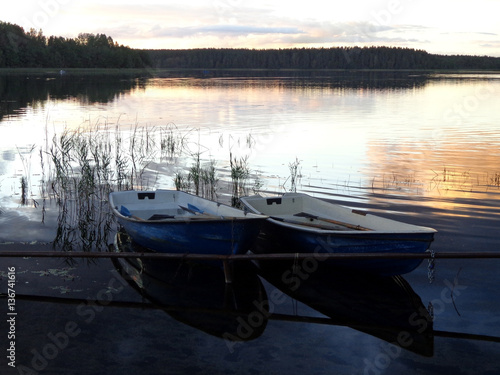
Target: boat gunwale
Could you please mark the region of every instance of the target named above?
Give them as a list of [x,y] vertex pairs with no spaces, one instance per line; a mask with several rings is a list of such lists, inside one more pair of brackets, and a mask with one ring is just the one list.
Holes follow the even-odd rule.
[[[227,222],[253,220],[265,220],[270,216],[239,209],[220,202],[214,201],[194,195],[190,193],[181,191],[165,189],[156,189],[158,190],[146,191],[132,190],[112,192],[109,195],[109,201],[111,209],[114,215],[120,219],[135,223],[146,224],[176,224],[216,222]],[[194,198],[198,200],[205,201],[209,204],[215,205],[218,207],[222,206],[227,210],[233,211],[236,214],[240,214],[241,216],[218,215],[209,213],[205,216],[200,215],[186,216],[181,216],[163,219],[153,220],[130,216],[123,215],[118,209],[118,204],[123,206],[125,203],[115,202],[114,196],[118,195],[133,195],[139,193],[147,194],[150,193],[172,193]]]
[[[191,217],[187,216],[175,218],[169,218],[157,220],[142,219],[138,219],[131,217],[125,216],[119,212],[116,208],[113,207],[113,210],[116,216],[119,218],[130,222],[142,224],[176,224],[199,223],[205,223],[242,221],[255,220],[266,220],[268,217],[264,215],[247,217],[208,217],[193,216]],[[249,213],[253,215],[257,214]]]
[[[261,212],[251,204],[251,200],[265,200],[269,198],[258,195],[239,198],[244,206],[254,214],[268,215],[267,222],[286,228],[297,230],[304,233],[323,235],[332,235],[340,237],[351,237],[354,235],[357,237],[372,237],[375,235],[387,235],[394,236],[394,240],[399,240],[398,236],[414,234],[417,235],[429,235],[437,233],[437,229],[408,223],[376,215],[365,213],[362,215],[374,220],[387,224],[393,223],[402,228],[383,229],[379,229],[372,227],[361,229],[336,229],[325,226],[309,226],[307,222],[302,223],[298,222],[291,222],[286,220],[296,220],[293,214],[275,214]],[[319,199],[322,203],[332,205],[333,208],[339,209],[350,210],[348,207],[338,204],[332,203],[301,193],[285,193],[278,198],[289,198],[300,197],[303,199]],[[356,227],[355,223],[346,223]]]
[[[306,223],[302,224],[298,223],[292,223],[280,220],[273,217],[268,217],[267,221],[277,225],[294,229],[297,229],[303,232],[309,232],[323,235],[328,234],[339,236],[345,235],[345,237],[356,234],[356,237],[361,236],[367,236],[369,237],[375,234],[399,235],[408,234],[433,234],[438,232],[434,229],[433,228],[398,222],[414,228],[413,230],[405,230],[393,231],[372,229],[365,231],[353,229],[347,230],[339,230],[326,228],[316,228],[307,226]],[[377,216],[378,218],[391,221],[393,220]]]

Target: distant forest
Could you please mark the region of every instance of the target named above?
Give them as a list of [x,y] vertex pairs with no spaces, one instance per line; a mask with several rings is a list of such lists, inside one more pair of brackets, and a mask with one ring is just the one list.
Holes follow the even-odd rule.
[[112,38],[103,34],[79,34],[77,38],[47,37],[40,31],[32,29],[27,33],[20,26],[0,21],[0,68],[142,68],[165,69],[351,69],[419,69],[500,70],[500,58],[481,56],[456,55],[450,56],[431,54],[425,51],[406,48],[374,47],[293,48],[287,49],[217,49],[213,48],[180,50],[155,50],[133,49],[114,42]]
[[46,38],[41,31],[31,29],[28,33],[20,26],[0,21],[0,67],[25,68],[142,68],[151,63],[148,59],[147,52],[132,49],[118,44],[104,34],[80,34],[76,39],[51,36]]

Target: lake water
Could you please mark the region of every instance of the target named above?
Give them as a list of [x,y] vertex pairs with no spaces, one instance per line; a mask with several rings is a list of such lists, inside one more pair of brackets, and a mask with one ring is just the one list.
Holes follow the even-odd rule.
[[[138,188],[174,188],[175,173],[187,175],[199,153],[201,166],[214,165],[217,172],[217,200],[230,202],[230,160],[244,160],[249,172],[246,192],[282,193],[292,189],[293,166],[297,166],[297,191],[388,217],[438,229],[432,248],[437,252],[500,252],[500,73],[435,74],[418,72],[245,72],[238,75],[218,72],[164,73],[155,77],[122,75],[75,74],[70,73],[0,74],[0,249],[42,250],[61,249],[71,241],[78,251],[81,229],[65,225],[49,186],[54,173],[50,155],[54,137],[60,137],[66,131],[107,141],[114,156],[117,138],[124,142],[124,153],[130,152],[131,139],[143,144],[135,158],[138,172],[133,182]],[[308,374],[495,374],[500,373],[500,317],[498,259],[437,260],[430,276],[426,260],[414,272],[392,281],[355,274],[328,275],[319,271],[303,282],[299,294],[281,289],[270,270],[241,269],[242,279],[230,288],[224,285],[219,271],[202,267],[186,269],[164,264],[172,277],[160,287],[126,265],[106,260],[77,260],[0,258],[0,292],[7,293],[8,267],[15,267],[16,312],[15,339],[17,370],[10,367],[4,354],[0,359],[1,373],[86,374],[172,374],[195,373],[279,374],[299,371]],[[7,298],[0,298],[3,316],[0,343],[3,354],[8,350]],[[169,135],[183,144],[171,153],[161,149],[161,140]],[[21,177],[25,177],[28,205],[21,205]],[[399,312],[411,309],[417,313],[409,323]],[[422,317],[429,308],[434,313],[433,325]],[[112,234],[103,238],[105,247],[113,242]],[[405,334],[412,327],[418,331],[410,338]]]

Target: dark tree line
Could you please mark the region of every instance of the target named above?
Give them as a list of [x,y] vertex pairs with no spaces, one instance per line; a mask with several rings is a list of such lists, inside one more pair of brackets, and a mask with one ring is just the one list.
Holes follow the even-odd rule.
[[406,48],[376,47],[363,47],[305,48],[256,50],[252,49],[216,49],[212,48],[183,50],[145,50],[133,49],[120,45],[104,34],[80,34],[77,38],[45,37],[41,31],[31,30],[27,33],[19,26],[0,21],[0,67],[103,68],[143,68],[166,69],[387,69],[391,70],[404,69],[471,69],[500,70],[500,58],[462,55],[450,56],[431,54],[425,51]]
[[149,50],[150,60],[154,68],[189,68],[212,69],[224,68],[239,69],[486,69],[493,70],[500,69],[500,58],[472,56],[447,56],[431,54],[425,51],[406,48],[376,47],[336,47],[332,48],[302,48],[255,50],[247,49],[203,49],[181,50]]
[[102,34],[80,34],[77,38],[49,37],[44,36],[42,32],[32,29],[27,33],[20,26],[0,21],[0,67],[15,67],[38,68],[52,67],[63,68],[142,68],[150,64],[148,54],[143,51],[133,49],[115,43],[112,38]]

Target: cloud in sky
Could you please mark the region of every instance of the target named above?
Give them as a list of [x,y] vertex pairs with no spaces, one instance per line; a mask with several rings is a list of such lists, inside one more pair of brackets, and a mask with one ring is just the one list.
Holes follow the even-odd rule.
[[129,0],[88,0],[84,2],[69,0],[28,0],[21,2],[8,2],[3,5],[0,20],[16,23],[28,29],[33,26],[48,35],[75,37],[79,32],[105,33],[119,43],[136,48],[170,48],[237,47],[254,48],[327,47],[343,45],[384,45],[425,49],[430,52],[441,53],[484,54],[500,56],[498,38],[500,27],[497,17],[500,12],[500,0],[477,0],[473,2],[462,0],[353,0],[344,3],[309,0],[305,2],[293,2],[282,0],[255,0],[251,2],[240,0],[191,0],[187,2],[168,0],[144,0],[140,2]]
[[150,30],[150,34],[155,37],[183,37],[199,35],[240,35],[263,34],[300,34],[304,32],[294,27],[271,27],[247,25],[233,25],[209,25],[185,27],[161,27],[160,25],[156,25]]

